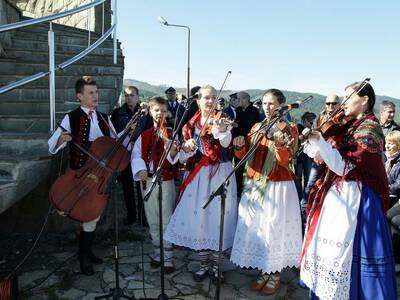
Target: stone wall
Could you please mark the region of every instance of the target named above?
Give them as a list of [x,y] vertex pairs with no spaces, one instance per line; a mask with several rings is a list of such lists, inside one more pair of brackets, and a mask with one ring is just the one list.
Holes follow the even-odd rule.
[[[13,2],[22,12],[24,16],[35,18],[61,12],[72,9],[85,4],[92,2],[91,0],[8,0]],[[86,29],[89,27],[90,31],[101,32],[102,30],[102,5],[96,7],[55,21],[57,23],[77,28]],[[107,30],[111,23],[111,0],[109,0],[104,3],[105,7],[104,9],[105,19],[105,30]]]
[[[0,0],[0,25],[4,24],[17,22],[20,18],[20,14],[19,10],[10,3],[10,1],[6,0]],[[3,32],[5,33],[0,33],[0,54],[1,56],[2,49],[5,48],[9,47],[11,43],[11,32]]]

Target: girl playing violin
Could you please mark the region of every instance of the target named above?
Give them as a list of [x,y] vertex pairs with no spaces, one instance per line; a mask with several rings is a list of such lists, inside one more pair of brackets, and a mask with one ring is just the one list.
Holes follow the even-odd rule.
[[[157,168],[166,146],[166,140],[170,139],[172,135],[172,128],[166,127],[167,101],[161,97],[152,97],[149,102],[149,111],[152,118],[154,126],[142,132],[138,139],[136,140],[131,157],[131,164],[133,177],[135,181],[141,181],[143,195],[147,192],[151,185],[151,177]],[[172,213],[176,197],[174,179],[178,177],[178,149],[176,144],[174,143],[162,167],[162,183],[163,223],[162,225],[164,229],[168,223]],[[151,258],[151,266],[157,269],[160,265],[160,250],[159,219],[158,194],[158,188],[155,188],[148,199],[144,204],[145,212],[149,227],[150,233],[155,250]],[[171,243],[164,241],[164,269],[167,274],[174,272],[173,251]]]
[[[231,143],[231,127],[223,122],[213,122],[213,125],[205,124],[207,118],[215,106],[217,92],[212,86],[206,85],[199,90],[200,96],[198,103],[200,109],[183,128],[183,138],[185,142],[180,153],[180,162],[186,162],[187,171],[185,174],[180,193],[180,200],[171,218],[166,231],[165,239],[175,244],[193,249],[199,252],[201,263],[200,269],[193,275],[195,281],[202,281],[208,274],[210,266],[216,279],[218,274],[217,253],[219,242],[220,201],[218,196],[205,210],[202,206],[211,194],[227,176],[232,171],[232,164],[227,155],[227,149]],[[231,178],[227,191],[223,241],[223,250],[232,246],[237,215],[236,202],[236,184],[235,179]],[[202,128],[206,126],[207,130]]]
[[[262,138],[253,156],[247,163],[242,196],[239,205],[239,215],[231,258],[232,262],[242,267],[256,268],[261,271],[259,277],[250,287],[254,290],[258,290],[267,295],[274,294],[280,286],[280,273],[283,268],[297,266],[298,258],[300,253],[302,240],[300,211],[298,197],[294,180],[296,175],[289,169],[289,165],[292,161],[298,139],[298,133],[296,125],[285,121],[278,121],[275,133],[268,138],[262,133],[254,134],[260,127],[261,123],[254,124],[248,137],[239,136],[234,139],[235,155],[241,159],[247,152],[250,146]],[[276,89],[267,90],[262,99],[262,104],[267,120],[273,119],[281,104],[287,100],[281,91]]]
[[300,260],[301,279],[306,286],[310,288],[312,299],[397,299],[393,255],[390,234],[384,214],[389,205],[388,184],[382,157],[384,138],[379,122],[373,113],[375,94],[371,84],[357,82],[345,87],[345,103],[343,107],[345,116],[353,119],[351,125],[340,134],[336,141],[334,149],[318,131],[312,131],[304,147],[304,152],[311,157],[322,160],[324,164],[315,185],[311,191],[307,208],[308,215],[306,233]]

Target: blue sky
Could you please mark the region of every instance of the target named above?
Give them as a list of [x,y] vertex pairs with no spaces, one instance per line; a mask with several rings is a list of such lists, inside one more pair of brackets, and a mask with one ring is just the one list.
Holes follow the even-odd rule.
[[273,87],[303,92],[334,93],[342,94],[345,85],[369,76],[377,94],[400,98],[400,0],[381,1],[371,0],[337,0],[333,1],[315,0],[283,0],[279,1],[263,0],[232,1],[157,0],[151,1],[119,0],[119,20],[118,37],[122,43],[125,56],[125,77],[144,81],[154,84],[162,84],[186,87],[187,57],[187,33],[185,29],[164,26],[157,22],[157,16],[163,16],[169,23],[188,25],[191,29],[191,86],[209,83],[219,88],[228,70],[233,71],[225,88],[234,90],[256,88],[264,89]]

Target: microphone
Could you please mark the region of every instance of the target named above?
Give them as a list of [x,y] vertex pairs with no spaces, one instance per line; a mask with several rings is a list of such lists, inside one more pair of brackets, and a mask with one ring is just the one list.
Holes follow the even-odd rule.
[[291,111],[293,109],[297,109],[301,106],[306,102],[313,99],[313,96],[311,95],[309,96],[303,100],[299,100],[295,102],[294,103],[281,105],[279,109],[281,111]]
[[182,99],[181,104],[184,105],[191,105],[193,102],[194,101],[198,99],[199,99],[200,96],[199,93],[197,93],[193,95],[186,99]]

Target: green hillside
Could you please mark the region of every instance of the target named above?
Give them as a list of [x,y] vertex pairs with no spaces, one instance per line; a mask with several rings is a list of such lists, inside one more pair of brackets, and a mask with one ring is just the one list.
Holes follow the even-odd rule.
[[[305,104],[300,108],[291,112],[292,117],[295,121],[299,120],[301,115],[306,111],[310,111],[318,114],[324,109],[325,95],[313,93],[305,93],[283,90],[289,104],[290,103],[303,99],[310,95],[313,95],[314,99]],[[145,101],[149,98],[156,95],[160,95],[164,96],[164,92],[168,87],[168,85],[152,85],[148,83],[132,79],[124,79],[124,86],[131,85],[138,87],[141,99]],[[379,109],[379,104],[384,100],[393,101],[400,110],[400,99],[393,98],[393,97],[377,95],[377,101],[375,106],[375,110]],[[252,99],[259,99],[263,96],[264,90],[258,89],[249,89],[244,91],[249,93]],[[222,93],[222,97],[229,99],[228,95],[238,91],[228,90],[224,90]],[[175,87],[180,94],[186,94],[186,88],[179,88]],[[396,117],[398,121],[400,118]]]

